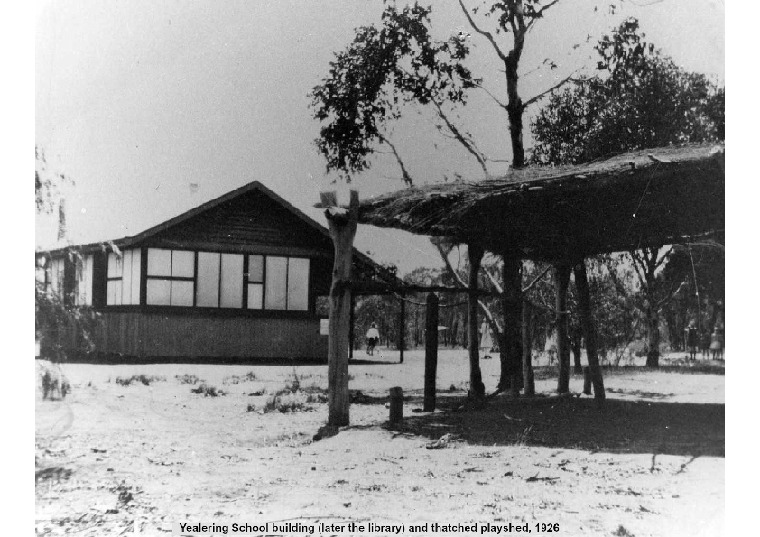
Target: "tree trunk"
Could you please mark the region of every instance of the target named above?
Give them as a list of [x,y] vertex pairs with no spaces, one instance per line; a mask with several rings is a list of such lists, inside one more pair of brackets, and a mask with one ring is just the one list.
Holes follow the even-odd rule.
[[529,301],[523,299],[522,322],[523,361],[523,373],[524,395],[531,396],[535,394],[535,390],[534,377],[532,363],[532,342],[533,316],[532,307]]
[[522,332],[521,328],[523,313],[521,286],[521,263],[519,258],[503,255],[503,286],[502,302],[504,317],[504,322],[502,338],[500,343],[504,351],[501,355],[503,359],[500,383],[500,388],[505,389],[509,387],[513,395],[517,396],[523,386],[522,369]]
[[505,68],[508,98],[507,110],[508,116],[512,152],[513,156],[512,163],[512,168],[521,168],[525,166],[525,160],[523,138],[523,106],[518,90],[518,82],[519,78],[517,61],[506,61]]
[[594,391],[595,399],[600,402],[605,399],[605,393],[602,376],[601,369],[599,365],[597,354],[597,341],[596,330],[593,322],[590,298],[590,293],[586,269],[584,261],[581,261],[574,269],[576,288],[578,292],[578,297],[581,323],[586,343],[586,349],[590,375]]
[[660,340],[659,315],[657,311],[649,305],[648,307],[647,316],[648,338],[648,345],[646,366],[652,368],[659,368],[659,348]]
[[477,313],[479,308],[477,292],[478,288],[478,275],[482,257],[484,253],[483,249],[477,246],[468,243],[469,273],[469,279],[468,284],[469,288],[468,299],[468,344],[470,372],[470,396],[476,399],[483,399],[485,395],[485,389],[482,378],[479,362],[479,355],[478,344],[479,346]]
[[559,371],[557,393],[569,393],[570,362],[570,355],[568,341],[568,327],[567,294],[571,269],[570,265],[566,264],[559,264],[555,266],[556,278],[556,303],[557,335],[557,350],[559,365]]
[[[328,382],[328,425],[336,427],[349,425],[348,361],[349,331],[351,300],[350,284],[353,248],[353,242],[357,228],[358,206],[358,193],[352,189],[348,214],[332,213],[327,209],[326,214],[329,225],[329,230],[334,246],[334,262],[329,299]],[[336,196],[323,193],[323,205],[336,204]]]

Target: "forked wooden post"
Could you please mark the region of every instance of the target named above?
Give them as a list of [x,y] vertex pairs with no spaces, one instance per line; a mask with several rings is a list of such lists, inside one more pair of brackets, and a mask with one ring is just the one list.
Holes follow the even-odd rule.
[[484,252],[483,248],[470,243],[468,247],[469,272],[468,287],[468,350],[470,370],[470,397],[477,399],[483,399],[485,396],[485,387],[482,381],[482,378],[479,361],[479,345],[477,311],[478,313],[478,274]]
[[557,393],[569,393],[570,362],[570,351],[568,343],[568,322],[567,299],[567,293],[571,271],[571,265],[563,263],[556,265],[556,296],[557,350],[559,365],[559,371]]
[[597,343],[596,330],[593,322],[590,299],[590,294],[585,261],[580,261],[574,268],[575,280],[578,296],[580,314],[580,318],[586,343],[586,349],[589,366],[588,367],[594,391],[595,399],[600,403],[606,399],[601,369],[599,365],[597,353]]
[[435,293],[429,293],[426,300],[425,343],[424,395],[423,412],[431,412],[435,410],[436,398],[436,383],[438,352],[438,327],[439,299]]
[[320,193],[321,205],[326,208],[325,214],[329,224],[329,230],[334,246],[334,262],[329,299],[328,385],[328,425],[336,427],[348,425],[349,419],[348,363],[349,349],[349,331],[351,300],[351,277],[353,242],[356,233],[359,201],[357,191],[351,189],[349,209],[337,208],[337,196],[335,192]]

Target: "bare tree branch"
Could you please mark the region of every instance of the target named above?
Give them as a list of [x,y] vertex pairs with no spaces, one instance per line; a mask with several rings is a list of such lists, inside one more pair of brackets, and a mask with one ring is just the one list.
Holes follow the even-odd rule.
[[457,141],[465,147],[465,149],[473,155],[481,167],[486,178],[489,176],[484,156],[477,149],[472,141],[464,134],[451,122],[439,103],[432,99],[430,100],[436,107],[439,116],[444,122]]
[[507,61],[507,57],[500,48],[496,42],[495,39],[491,33],[480,28],[475,22],[472,18],[468,10],[462,1],[463,0],[458,0],[460,6],[471,27],[478,33],[486,37],[493,47],[500,59],[505,62]]
[[507,109],[507,105],[497,98],[493,93],[480,83],[476,86],[486,92],[496,103],[497,105],[505,110]]
[[547,94],[550,93],[559,88],[568,82],[574,80],[573,77],[577,71],[577,70],[572,73],[563,79],[558,83],[546,90],[529,99],[523,103],[523,110],[529,106],[542,98]]
[[532,280],[530,284],[522,289],[522,293],[525,293],[531,290],[549,271],[552,267],[551,265],[547,265],[543,271]]
[[527,26],[528,31],[530,31],[535,23],[538,19],[543,17],[543,13],[558,3],[561,0],[553,0],[548,4],[544,6],[536,12]]
[[401,169],[403,181],[409,186],[413,186],[413,181],[406,168],[403,161],[400,157],[394,145],[382,134],[378,134],[379,139],[390,147],[393,154],[395,158]]

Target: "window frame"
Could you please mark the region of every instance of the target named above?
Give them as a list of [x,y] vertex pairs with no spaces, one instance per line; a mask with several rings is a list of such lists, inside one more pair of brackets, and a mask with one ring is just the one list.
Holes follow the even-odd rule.
[[[144,311],[162,311],[188,314],[194,312],[215,313],[222,316],[283,317],[306,317],[315,315],[312,276],[314,265],[314,257],[307,255],[290,255],[286,253],[268,253],[222,249],[200,249],[191,247],[139,246],[134,249],[141,251],[140,290],[140,299],[138,303],[130,304],[107,304],[107,287],[109,281],[123,280],[123,259],[121,277],[108,277],[108,255],[106,255],[105,280],[105,295],[104,306],[112,311],[117,310],[133,310],[138,308]],[[149,250],[179,251],[192,253],[193,265],[193,276],[148,275]],[[241,305],[236,307],[222,306],[222,267],[224,255],[239,255],[243,256],[242,290]],[[166,304],[148,303],[148,282],[152,281],[167,281],[190,282],[192,286],[192,305]],[[220,265],[216,283],[218,287],[217,306],[198,305],[199,276],[199,257],[201,253],[218,255]],[[286,259],[285,268],[284,309],[268,309],[266,303],[267,275],[267,257],[278,257]],[[305,288],[305,309],[289,309],[290,259],[302,259],[307,261]],[[261,308],[249,308],[249,287],[252,283],[261,285]],[[249,272],[251,256],[261,256],[262,273],[260,282],[251,280]],[[170,272],[174,261],[173,254],[170,264]]]

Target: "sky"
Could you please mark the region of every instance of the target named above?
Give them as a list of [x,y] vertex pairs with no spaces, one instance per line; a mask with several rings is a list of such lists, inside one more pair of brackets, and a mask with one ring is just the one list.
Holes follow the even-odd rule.
[[[35,25],[35,142],[45,150],[49,168],[73,178],[74,184],[63,186],[67,216],[67,240],[76,243],[118,238],[136,233],[252,181],[260,181],[323,224],[321,212],[313,208],[321,190],[336,189],[314,144],[320,126],[309,108],[309,92],[326,75],[333,53],[349,44],[355,27],[377,22],[383,6],[380,0],[181,1],[177,0],[57,0],[38,3]],[[721,0],[627,0],[611,15],[605,2],[566,0],[552,8],[529,36],[522,64],[521,90],[524,100],[548,88],[572,72],[581,72],[596,63],[589,47],[627,16],[637,16],[648,39],[687,69],[708,74],[722,85],[725,78],[725,8]],[[440,137],[428,112],[411,110],[391,133],[417,184],[454,178],[455,173],[472,180],[483,178],[478,166],[461,148]],[[355,245],[381,262],[396,264],[403,274],[418,266],[440,266],[440,261],[426,238],[360,225]],[[484,92],[478,92],[458,118],[492,159],[510,159],[506,118]],[[351,182],[363,198],[402,188],[399,170],[388,155],[378,155],[371,168]],[[473,34],[471,65],[494,94],[504,98],[503,76],[486,41]],[[433,0],[433,28],[440,39],[456,31],[470,31],[454,0]],[[49,248],[56,240],[56,218],[37,218],[35,244]],[[556,62],[558,69],[536,69],[546,57]],[[497,175],[507,169],[499,163],[491,171]]]

